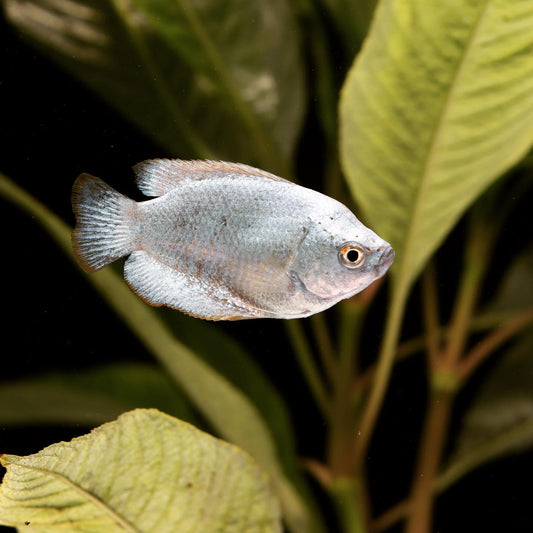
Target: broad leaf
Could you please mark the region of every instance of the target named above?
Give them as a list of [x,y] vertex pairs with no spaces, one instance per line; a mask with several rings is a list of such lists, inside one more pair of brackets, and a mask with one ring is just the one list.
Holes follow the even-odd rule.
[[124,414],[115,421],[99,427],[89,434],[65,443],[54,444],[36,454],[25,457],[2,455],[1,460],[7,471],[0,489],[0,523],[22,528],[26,526],[39,533],[65,531],[74,532],[197,532],[272,533],[281,531],[279,507],[270,489],[267,478],[249,456],[233,446],[210,436],[185,423],[155,410],[136,410]]
[[[236,444],[251,454],[272,478],[281,501],[284,517],[292,530],[320,531],[321,525],[287,476],[278,457],[277,444],[263,418],[255,407],[245,395],[208,365],[175,337],[154,309],[145,304],[131,292],[122,279],[111,269],[105,269],[87,277],[110,305],[146,346],[184,392],[191,402],[223,438]],[[0,174],[0,194],[31,214],[43,225],[70,258],[75,262],[70,243],[70,228],[42,205],[5,177]]]
[[298,31],[286,0],[274,0],[270,2],[234,0],[222,3],[213,0],[199,3],[186,0],[171,2],[156,0],[64,0],[60,2],[52,0],[4,0],[7,21],[25,34],[42,50],[91,87],[103,98],[160,143],[172,154],[182,157],[211,157],[237,160],[268,167],[272,171],[286,173],[300,127],[305,99],[302,67],[299,54]]
[[465,416],[462,429],[459,435],[457,447],[450,459],[447,467],[439,479],[439,485],[447,486],[470,471],[482,464],[508,454],[522,451],[533,447],[533,333],[529,332],[516,342],[508,351],[492,371]]
[[156,408],[172,416],[197,424],[193,413],[184,398],[167,375],[154,365],[135,363],[118,363],[89,369],[82,373],[77,372],[53,373],[22,380],[0,383],[0,404],[10,408],[0,409],[0,425],[78,425],[83,424],[90,427],[112,420],[124,412],[137,407],[149,407]]
[[340,107],[342,164],[353,194],[370,226],[393,245],[398,255],[392,271],[400,285],[409,286],[432,254],[467,208],[492,182],[526,153],[533,140],[533,12],[531,2],[517,2],[513,0],[451,0],[447,1],[381,0],[369,36],[344,85]]

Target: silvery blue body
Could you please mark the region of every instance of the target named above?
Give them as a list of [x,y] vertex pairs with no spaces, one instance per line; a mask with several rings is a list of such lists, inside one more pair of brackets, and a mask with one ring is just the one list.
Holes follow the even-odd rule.
[[97,178],[84,174],[76,182],[73,189],[73,205],[78,223],[72,237],[74,249],[80,263],[87,271],[93,271],[123,256],[129,256],[125,264],[125,279],[133,290],[150,305],[165,305],[195,316],[212,320],[256,318],[295,318],[309,316],[359,292],[385,273],[392,262],[394,254],[390,245],[361,223],[349,209],[334,199],[246,165],[206,161],[150,160],[134,167],[139,187],[151,200],[136,202],[122,195]]

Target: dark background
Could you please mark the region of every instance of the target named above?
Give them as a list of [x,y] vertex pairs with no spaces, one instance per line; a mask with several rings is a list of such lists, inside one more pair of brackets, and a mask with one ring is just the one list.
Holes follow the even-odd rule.
[[[134,188],[130,166],[144,159],[169,156],[79,83],[23,42],[0,17],[0,170],[72,225],[70,189],[78,173],[88,172],[108,180],[125,193],[139,197]],[[4,201],[0,199],[0,235],[2,240],[0,269],[1,291],[1,380],[32,376],[44,371],[69,369],[79,372],[97,363],[121,359],[151,361],[151,357],[93,291],[76,269],[34,221]],[[435,531],[533,531],[530,481],[533,470],[533,453],[501,459],[468,476],[438,499]],[[368,460],[370,484],[377,512],[384,510],[407,494],[424,410],[425,392],[424,368],[420,358],[399,365],[392,381],[385,408]],[[301,379],[281,323],[262,320],[212,326],[225,329],[246,345],[287,401],[299,436],[299,449],[302,455],[321,457],[323,424]],[[0,428],[0,453],[29,454],[54,442],[86,433],[88,428]],[[460,226],[442,253],[449,254],[451,265],[460,264],[456,254],[464,227]],[[520,215],[506,237],[521,242],[530,222]],[[476,386],[475,381],[459,399],[457,413],[464,411]],[[420,330],[419,317],[411,316],[407,329]],[[305,135],[299,156],[309,152]],[[444,283],[455,281],[452,274]]]

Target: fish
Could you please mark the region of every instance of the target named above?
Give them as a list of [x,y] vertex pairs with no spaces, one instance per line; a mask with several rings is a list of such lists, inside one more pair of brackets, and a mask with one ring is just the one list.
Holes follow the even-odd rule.
[[137,187],[149,199],[138,202],[122,194],[97,177],[84,173],[77,178],[72,188],[72,205],[76,223],[72,236],[73,251],[81,267],[88,272],[94,272],[125,256],[124,278],[134,292],[151,306],[166,306],[196,317],[209,320],[233,320],[263,318],[294,319],[318,313],[359,292],[386,273],[394,260],[394,251],[390,244],[360,222],[346,206],[331,197],[245,164],[208,160],[152,159],[133,166]]

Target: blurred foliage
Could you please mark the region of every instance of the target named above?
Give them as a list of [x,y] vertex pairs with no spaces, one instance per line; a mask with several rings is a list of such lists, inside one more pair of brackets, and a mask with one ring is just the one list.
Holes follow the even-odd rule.
[[[506,248],[504,267],[496,245],[508,238],[506,224],[515,206],[508,200],[526,192],[531,183],[533,130],[533,3],[498,0],[448,1],[380,0],[355,0],[191,1],[138,0],[3,0],[4,12],[13,29],[81,81],[171,155],[183,158],[220,158],[253,164],[307,184],[311,181],[308,168],[318,161],[313,177],[323,172],[323,191],[359,208],[362,219],[393,245],[397,253],[385,310],[376,297],[379,283],[324,315],[290,323],[286,329],[302,374],[325,417],[327,446],[322,456],[304,459],[305,466],[331,497],[338,514],[334,525],[309,488],[296,452],[294,430],[285,403],[242,345],[213,325],[148,307],[132,294],[112,268],[87,278],[154,356],[160,367],[142,368],[128,363],[88,371],[85,376],[45,375],[0,385],[0,400],[17,399],[16,408],[0,417],[1,424],[98,424],[134,407],[155,407],[207,429],[247,451],[270,476],[289,531],[382,531],[405,518],[408,533],[430,532],[434,497],[473,469],[497,457],[531,449],[533,444],[528,380],[533,359],[530,331],[533,320],[531,253]],[[396,361],[418,351],[424,352],[428,387],[427,418],[422,431],[410,495],[382,515],[373,518],[366,479],[366,458]],[[68,226],[4,175],[0,177],[0,194],[34,216],[72,258]],[[458,436],[451,434],[454,402],[479,367],[494,353],[498,356],[461,421]],[[457,227],[463,262],[458,266],[440,253]],[[415,338],[403,338],[402,329],[410,315],[423,317]],[[379,342],[365,334],[369,317],[383,326]],[[442,289],[438,279],[456,269],[457,287]],[[491,286],[501,290],[487,301],[481,296],[489,274]],[[364,368],[368,350],[379,355],[376,364]],[[118,375],[129,376],[127,388],[116,387]],[[410,298],[414,285],[422,295],[422,304]],[[0,523],[16,523],[5,518],[0,507]],[[439,302],[452,299],[451,311]],[[453,451],[448,455],[444,444],[450,440]]]
[[208,2],[194,6],[187,1],[172,3],[161,1],[127,0],[86,2],[45,0],[32,2],[5,0],[4,5],[7,18],[56,61],[79,78],[170,152],[205,158],[232,158],[257,164],[266,162],[273,171],[287,171],[287,162],[293,150],[304,112],[305,94],[302,64],[299,51],[299,37],[289,5],[284,0],[275,0],[266,4],[260,1]]

